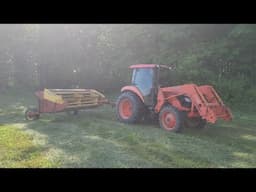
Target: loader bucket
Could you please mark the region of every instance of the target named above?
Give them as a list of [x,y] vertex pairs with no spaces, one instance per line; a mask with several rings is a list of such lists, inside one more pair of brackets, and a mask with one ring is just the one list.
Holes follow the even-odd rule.
[[212,86],[206,85],[202,85],[204,86],[200,86],[196,87],[198,93],[202,100],[202,102],[206,108],[206,113],[204,114],[200,114],[201,116],[209,122],[211,123],[215,123],[215,121],[219,118],[228,121],[232,119],[233,118],[232,114],[230,110],[227,106],[225,106],[222,100],[218,94]]

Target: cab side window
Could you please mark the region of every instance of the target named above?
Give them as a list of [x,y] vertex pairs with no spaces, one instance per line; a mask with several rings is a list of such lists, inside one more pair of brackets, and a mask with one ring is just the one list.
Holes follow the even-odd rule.
[[140,91],[142,92],[143,96],[146,96],[150,94],[153,86],[153,69],[151,68],[139,68],[135,70],[134,71],[133,73],[132,84],[139,88]]

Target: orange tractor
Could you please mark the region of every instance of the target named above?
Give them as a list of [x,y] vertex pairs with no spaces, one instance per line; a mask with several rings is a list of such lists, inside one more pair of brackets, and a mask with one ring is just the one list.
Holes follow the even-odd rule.
[[130,66],[133,71],[131,85],[123,87],[121,90],[121,94],[118,98],[116,104],[116,115],[120,122],[127,123],[135,123],[141,120],[147,116],[154,117],[158,117],[160,126],[167,131],[180,132],[183,127],[194,127],[203,128],[207,122],[214,123],[220,118],[227,121],[232,120],[232,114],[229,108],[225,106],[221,98],[212,86],[208,85],[198,86],[194,84],[188,84],[170,87],[168,86],[163,86],[167,83],[162,80],[162,74],[171,69],[170,67],[164,65],[150,64],[138,64]]

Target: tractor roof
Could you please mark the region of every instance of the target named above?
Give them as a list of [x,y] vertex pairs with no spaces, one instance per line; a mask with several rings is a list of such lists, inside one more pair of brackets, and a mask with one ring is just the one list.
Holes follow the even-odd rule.
[[136,65],[132,65],[128,68],[134,69],[132,68],[151,68],[160,67],[169,68],[169,67],[165,65],[153,64],[134,64]]

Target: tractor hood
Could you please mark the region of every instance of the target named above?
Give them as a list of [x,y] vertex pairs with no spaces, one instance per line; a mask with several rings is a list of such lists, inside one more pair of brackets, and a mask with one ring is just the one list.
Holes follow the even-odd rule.
[[190,92],[190,90],[194,88],[195,87],[199,87],[195,84],[187,84],[183,85],[168,87],[164,87],[159,89],[163,92],[165,98],[166,98],[173,95],[182,95],[186,94],[185,95]]

